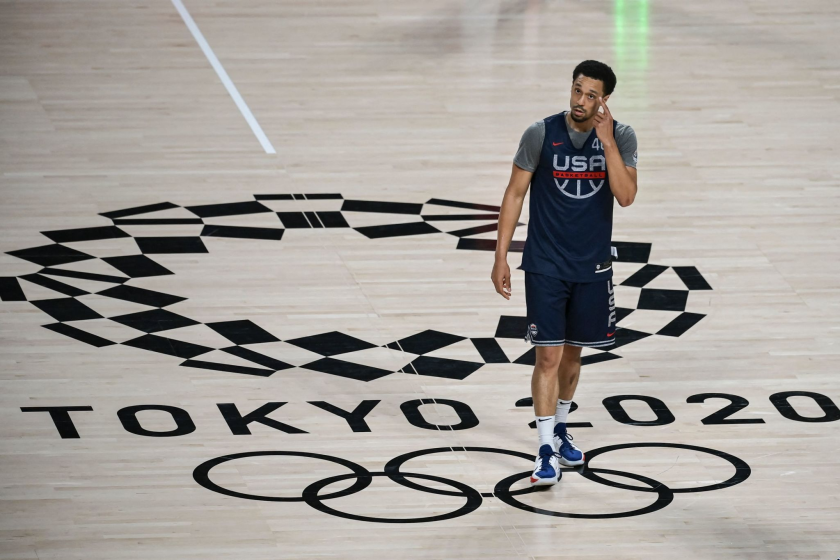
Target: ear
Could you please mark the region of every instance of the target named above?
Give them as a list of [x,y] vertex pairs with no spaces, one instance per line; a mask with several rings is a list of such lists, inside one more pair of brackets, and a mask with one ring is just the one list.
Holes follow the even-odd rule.
[[604,103],[605,101],[606,103],[609,99],[611,94],[609,95],[603,96]]

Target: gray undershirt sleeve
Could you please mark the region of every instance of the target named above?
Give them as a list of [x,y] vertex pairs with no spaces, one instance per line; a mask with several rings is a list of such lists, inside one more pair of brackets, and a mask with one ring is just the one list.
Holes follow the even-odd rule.
[[617,123],[615,133],[616,144],[626,166],[636,168],[637,166],[637,140],[635,132],[631,126],[620,123]]
[[523,170],[531,172],[535,171],[539,163],[540,157],[545,135],[545,125],[544,121],[537,121],[528,127],[521,138],[518,149],[513,159],[513,163]]

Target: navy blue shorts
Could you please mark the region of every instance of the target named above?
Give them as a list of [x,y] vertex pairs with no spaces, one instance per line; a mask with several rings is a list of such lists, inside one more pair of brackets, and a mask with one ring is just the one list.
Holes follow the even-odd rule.
[[574,283],[540,274],[525,272],[525,289],[528,324],[525,339],[537,346],[556,346],[567,345],[583,347],[605,347],[615,344],[616,319],[614,291],[611,279],[588,283]]

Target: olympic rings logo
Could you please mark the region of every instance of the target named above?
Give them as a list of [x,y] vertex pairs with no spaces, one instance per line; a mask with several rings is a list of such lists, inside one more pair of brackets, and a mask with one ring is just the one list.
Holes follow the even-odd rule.
[[[517,490],[510,490],[515,483],[531,475],[531,470],[513,474],[497,482],[492,492],[481,493],[465,483],[434,475],[406,472],[401,469],[408,460],[427,455],[457,451],[500,454],[521,458],[533,464],[535,457],[527,453],[497,448],[481,447],[441,447],[410,452],[391,459],[381,471],[372,472],[357,463],[341,458],[322,454],[293,451],[258,451],[227,455],[209,460],[196,467],[192,476],[198,484],[207,489],[228,496],[251,500],[279,502],[304,502],[317,511],[349,520],[379,523],[424,523],[453,519],[469,514],[480,507],[484,498],[494,497],[513,507],[536,514],[577,519],[608,519],[630,517],[651,513],[665,508],[674,500],[675,494],[705,492],[734,486],[746,480],[751,475],[751,469],[747,463],[731,454],[708,448],[685,444],[651,443],[618,444],[602,447],[587,452],[585,465],[573,468],[561,468],[561,473],[575,472],[590,481],[619,489],[656,494],[654,502],[636,510],[611,513],[588,514],[558,511],[535,507],[519,501],[517,496],[544,490],[548,487],[529,487]],[[210,481],[209,474],[214,467],[241,459],[265,456],[292,456],[322,460],[343,466],[352,472],[321,479],[312,483],[303,490],[301,497],[277,497],[243,493],[228,489]],[[725,481],[709,485],[674,489],[652,478],[629,472],[593,467],[589,464],[596,458],[611,451],[638,448],[675,448],[710,454],[728,461],[735,468],[735,473]],[[385,477],[404,487],[426,493],[462,498],[466,501],[460,508],[448,513],[424,517],[394,519],[365,516],[348,513],[326,505],[325,501],[348,496],[362,491],[370,485],[374,477]],[[356,478],[354,483],[345,489],[322,494],[323,490],[336,483]],[[429,487],[414,481],[423,480],[449,486],[452,490]],[[645,485],[626,484],[605,478],[601,475],[625,478]]]

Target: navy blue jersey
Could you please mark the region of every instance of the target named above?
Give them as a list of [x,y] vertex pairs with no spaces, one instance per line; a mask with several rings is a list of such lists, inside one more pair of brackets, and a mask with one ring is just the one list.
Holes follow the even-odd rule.
[[603,147],[593,128],[581,149],[576,149],[570,140],[564,112],[545,119],[545,136],[539,162],[531,180],[530,216],[522,263],[520,269],[572,282],[592,282],[612,278],[611,255],[610,250],[614,197],[610,189]]

